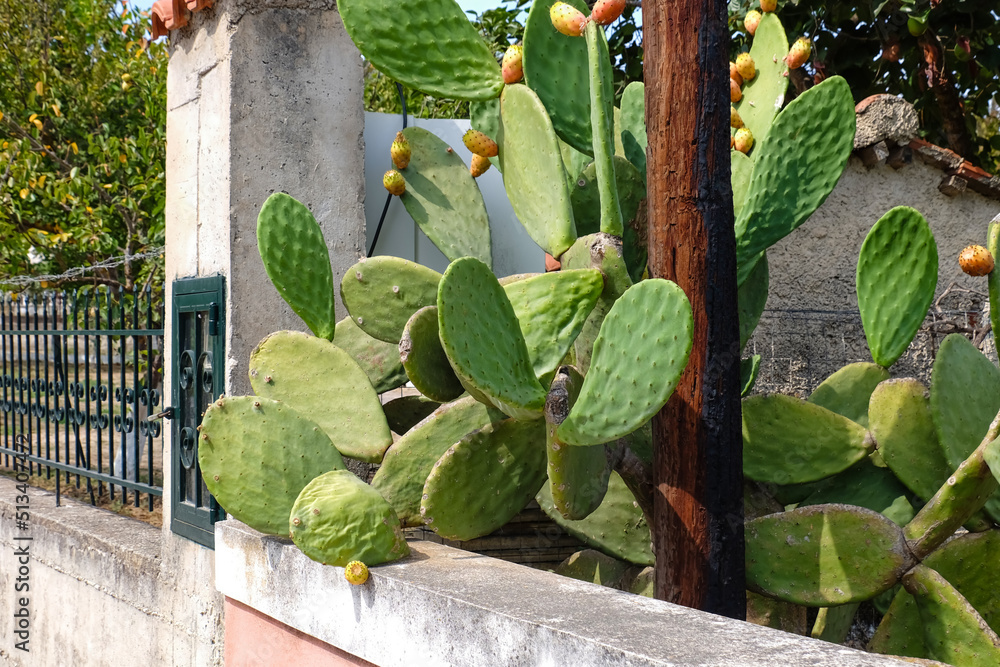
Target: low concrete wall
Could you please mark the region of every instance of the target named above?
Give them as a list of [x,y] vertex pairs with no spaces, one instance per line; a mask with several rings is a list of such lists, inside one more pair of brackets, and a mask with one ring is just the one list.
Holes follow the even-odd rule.
[[[155,665],[221,665],[220,612],[212,602],[216,595],[209,580],[199,585],[200,591],[186,588],[161,557],[162,530],[147,524],[65,498],[57,508],[54,494],[30,487],[27,529],[19,529],[15,519],[18,492],[14,480],[0,476],[0,650],[0,663],[19,667]],[[25,636],[15,636],[14,615],[21,606],[21,598],[28,598],[28,652],[15,647]],[[28,552],[27,563],[19,562],[18,548]]]
[[[245,651],[269,652],[302,633],[331,645],[330,655],[345,661],[343,652],[385,667],[417,665],[521,665],[584,666],[773,667],[777,664],[856,667],[901,666],[907,663],[700,612],[427,542],[411,542],[412,556],[399,562],[372,568],[369,582],[359,587],[347,584],[341,568],[324,566],[307,558],[287,540],[263,535],[234,520],[216,524],[217,588],[227,597],[226,646],[231,645],[237,632]],[[228,611],[237,605],[249,607],[283,625],[280,634],[262,633],[255,649],[246,644],[255,638],[242,627],[229,625],[235,617]],[[330,665],[359,663],[332,661]]]

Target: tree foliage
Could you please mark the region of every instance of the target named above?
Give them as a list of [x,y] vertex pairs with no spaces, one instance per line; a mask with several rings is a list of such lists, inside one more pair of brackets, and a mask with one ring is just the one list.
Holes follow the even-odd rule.
[[[165,45],[149,42],[145,35],[147,20],[134,9],[115,0],[0,0],[0,221],[0,280],[12,276],[58,274],[117,256],[134,255],[164,244],[166,82],[167,56]],[[89,272],[81,279],[57,281],[64,286],[84,283],[127,287],[162,287],[162,256],[145,261],[127,261],[116,267]]]

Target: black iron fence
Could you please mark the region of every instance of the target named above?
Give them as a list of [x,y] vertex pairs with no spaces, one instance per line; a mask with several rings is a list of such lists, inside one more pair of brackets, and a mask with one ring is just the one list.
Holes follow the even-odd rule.
[[143,500],[152,511],[155,497],[162,495],[162,447],[160,422],[147,420],[161,405],[163,330],[163,306],[154,306],[150,291],[138,292],[86,288],[76,291],[0,297],[0,464],[13,471],[16,452],[31,474],[54,481],[57,501],[67,484],[83,491],[95,505],[102,498],[139,507]]

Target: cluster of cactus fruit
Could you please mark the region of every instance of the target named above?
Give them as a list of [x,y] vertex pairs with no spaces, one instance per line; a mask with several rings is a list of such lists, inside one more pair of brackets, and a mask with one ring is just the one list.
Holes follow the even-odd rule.
[[[523,41],[498,63],[453,0],[420,0],[401,14],[390,0],[339,0],[339,11],[349,34],[371,64],[406,85],[431,94],[472,101],[472,129],[464,140],[481,164],[470,168],[443,141],[421,128],[406,128],[394,140],[386,182],[420,228],[452,262],[444,274],[392,256],[362,260],[341,281],[341,299],[350,316],[336,323],[334,285],[326,244],[310,211],[287,195],[275,194],[263,205],[258,222],[259,252],[274,286],[315,335],[279,331],[262,341],[249,361],[254,397],[222,398],[205,413],[198,453],[208,488],[231,514],[263,532],[288,536],[316,561],[350,567],[349,580],[359,580],[353,560],[375,565],[407,554],[401,527],[424,526],[447,538],[465,540],[491,533],[535,499],[554,521],[605,555],[577,557],[565,571],[607,582],[617,560],[644,567],[653,564],[648,525],[651,449],[648,421],[670,396],[686,364],[692,340],[691,309],[681,289],[667,280],[645,279],[644,214],[646,155],[643,83],[630,83],[615,109],[605,32],[620,2],[598,3],[589,14],[583,1],[536,0],[529,13]],[[744,405],[748,522],[748,574],[752,608],[782,620],[801,613],[801,605],[824,607],[817,625],[827,638],[858,601],[882,595],[902,583],[872,648],[898,654],[940,656],[953,648],[955,630],[987,625],[971,610],[991,587],[949,576],[954,558],[981,558],[993,545],[993,531],[947,541],[962,524],[976,529],[992,526],[990,462],[1000,460],[996,436],[1000,373],[962,338],[946,339],[934,369],[930,400],[914,381],[888,380],[888,367],[904,352],[927,310],[936,282],[936,249],[918,212],[900,207],[874,225],[857,269],[859,302],[875,364],[851,365],[826,381],[807,402],[778,396],[748,398]],[[767,249],[802,224],[832,191],[852,150],[855,120],[852,96],[844,80],[833,76],[784,105],[788,69],[808,56],[789,46],[781,22],[765,2],[755,22],[751,52],[732,67],[743,80],[732,116],[755,137],[753,152],[731,151],[742,349],[764,309],[768,288]],[[493,164],[500,170],[513,209],[533,240],[562,264],[560,272],[496,278],[492,273],[488,215],[474,177]],[[369,487],[344,470],[342,456],[382,464]],[[421,393],[381,404],[377,395],[409,381]],[[752,356],[741,363],[745,396],[753,385],[761,358]],[[990,295],[996,305],[999,279],[991,272]],[[434,32],[434,49],[413,37]],[[648,589],[648,573],[632,580],[637,589]],[[996,648],[974,648],[994,661]],[[988,253],[997,253],[995,223]],[[945,627],[930,618],[958,619]]]

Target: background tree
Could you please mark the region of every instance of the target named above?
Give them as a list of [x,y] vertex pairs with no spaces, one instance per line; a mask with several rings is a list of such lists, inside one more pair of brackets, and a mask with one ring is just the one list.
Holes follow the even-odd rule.
[[[164,44],[150,43],[145,35],[148,20],[128,5],[110,0],[0,0],[0,283],[12,276],[60,274],[76,267],[90,266],[116,256],[135,255],[164,244],[166,77],[167,54]],[[164,271],[161,256],[88,272],[79,278],[54,281],[60,286],[95,284],[129,288],[149,286],[161,292]]]

